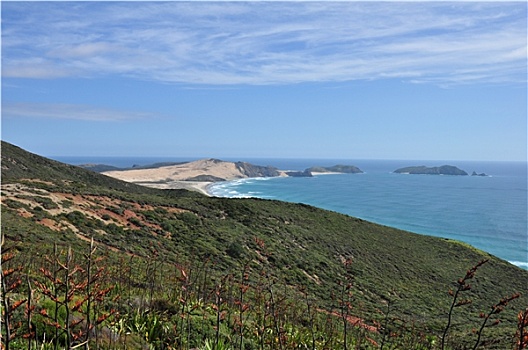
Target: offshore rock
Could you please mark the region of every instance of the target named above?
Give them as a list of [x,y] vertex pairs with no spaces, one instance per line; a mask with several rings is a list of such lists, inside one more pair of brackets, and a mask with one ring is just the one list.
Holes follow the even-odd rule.
[[473,172],[471,175],[472,176],[476,176],[487,177],[488,175],[484,173],[481,173],[479,174],[474,171]]
[[306,171],[289,171],[285,172],[286,175],[292,177],[313,177],[313,174],[308,170],[304,170]]

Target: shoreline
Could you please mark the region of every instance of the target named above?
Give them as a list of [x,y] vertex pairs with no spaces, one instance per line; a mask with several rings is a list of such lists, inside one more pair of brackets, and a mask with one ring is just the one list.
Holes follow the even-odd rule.
[[[208,189],[213,185],[223,181],[213,182],[215,181],[195,181],[175,180],[172,181],[163,183],[146,182],[138,181],[134,182],[135,184],[153,188],[164,189],[184,189],[198,192],[205,195],[209,197],[215,196]],[[338,175],[344,173],[338,172],[312,172],[312,176],[331,175]],[[277,177],[290,177],[286,173],[287,171],[279,170],[280,174],[282,174]],[[238,178],[224,180],[229,183],[230,181],[239,180]]]
[[[144,168],[121,170],[102,171],[101,174],[143,186],[160,189],[184,189],[198,192],[202,194],[210,197],[214,196],[212,191],[209,190],[210,186],[219,182],[250,178],[268,175],[272,177],[290,177],[303,176],[302,171],[292,171],[276,169],[273,173],[268,172],[268,168],[251,166],[247,169],[237,163],[222,161],[210,158],[212,159],[204,159],[191,162],[153,168]],[[323,171],[318,172],[311,172],[310,176],[341,174],[341,172]],[[290,172],[295,173],[290,176]]]

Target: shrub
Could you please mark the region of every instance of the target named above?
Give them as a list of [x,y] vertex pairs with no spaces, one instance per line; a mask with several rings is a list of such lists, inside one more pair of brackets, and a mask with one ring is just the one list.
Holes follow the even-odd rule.
[[182,220],[183,222],[189,226],[197,226],[201,223],[199,218],[196,214],[184,212],[185,213],[182,213],[177,215],[178,219]]
[[226,252],[228,255],[234,258],[239,258],[243,256],[244,254],[244,249],[242,245],[237,241],[233,241],[229,246]]

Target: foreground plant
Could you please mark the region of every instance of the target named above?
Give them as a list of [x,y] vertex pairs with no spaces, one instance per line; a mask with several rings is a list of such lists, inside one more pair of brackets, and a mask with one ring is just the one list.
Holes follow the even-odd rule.
[[13,321],[16,310],[26,303],[27,303],[28,299],[18,297],[19,288],[22,284],[22,278],[16,273],[23,269],[21,266],[10,267],[8,263],[14,259],[16,255],[10,248],[6,248],[2,247],[0,277],[1,281],[2,307],[2,332],[0,335],[1,341],[0,345],[2,349],[9,350],[11,342],[18,336],[23,336],[20,334],[21,324]]
[[519,312],[517,317],[518,321],[517,323],[518,325],[518,329],[516,334],[517,340],[517,349],[520,350],[528,348],[528,308],[524,309]]
[[471,285],[467,282],[472,279],[473,279],[476,273],[477,269],[489,261],[486,259],[481,261],[467,271],[465,277],[461,278],[456,282],[457,288],[454,292],[450,288],[449,293],[453,298],[449,311],[447,324],[445,328],[442,336],[441,345],[441,349],[444,350],[445,348],[445,342],[449,329],[451,325],[452,317],[453,310],[457,307],[463,306],[472,303],[471,299],[465,299],[458,301],[458,298],[461,293],[471,290]]
[[[507,305],[512,301],[520,297],[520,293],[515,293],[515,294],[501,299],[498,304],[493,305],[488,313],[481,313],[479,317],[483,319],[483,321],[480,328],[477,333],[477,339],[473,347],[474,350],[481,344],[480,342],[482,333],[488,321],[492,316],[497,315],[502,312]],[[501,322],[500,319],[496,319],[492,325],[493,326],[497,325]]]
[[107,272],[105,268],[96,265],[102,258],[95,257],[95,247],[92,240],[88,253],[84,254],[86,267],[75,261],[73,250],[69,246],[66,252],[58,250],[55,244],[51,256],[44,256],[49,266],[42,266],[39,270],[43,278],[34,281],[39,294],[45,297],[39,305],[38,317],[45,327],[40,328],[39,337],[49,339],[56,350],[63,345],[68,349],[82,346],[88,350],[89,343],[94,341],[97,347],[99,343],[99,327],[117,312],[113,309],[107,311],[103,310],[103,303],[115,286],[105,287],[101,281]]

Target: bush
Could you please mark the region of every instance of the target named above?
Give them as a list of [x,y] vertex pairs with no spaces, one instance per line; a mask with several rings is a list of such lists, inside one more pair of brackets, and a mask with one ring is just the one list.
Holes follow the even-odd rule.
[[30,207],[28,205],[16,200],[14,200],[7,198],[8,199],[4,199],[3,204],[4,204],[10,208],[14,209],[18,209],[23,208],[29,211],[30,209]]
[[66,219],[76,226],[84,226],[85,224],[86,219],[84,214],[78,211],[74,211],[66,214]]
[[239,258],[243,256],[244,254],[244,249],[242,245],[237,241],[233,241],[229,246],[226,252],[229,256],[235,258]]
[[35,201],[42,205],[45,209],[57,209],[58,207],[58,206],[54,201],[47,197],[36,196],[35,199]]
[[201,222],[199,217],[196,214],[184,212],[185,213],[182,213],[177,215],[178,219],[182,220],[183,222],[189,226],[196,226],[200,225]]
[[73,201],[69,200],[63,200],[61,203],[61,205],[65,208],[69,208],[74,204]]
[[131,218],[127,220],[132,224],[139,227],[143,227],[144,225],[139,219],[135,217],[131,217]]
[[115,213],[115,214],[122,215],[123,215],[124,209],[120,207],[115,207],[111,206],[113,207],[107,207],[106,209]]

